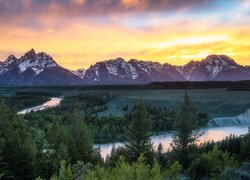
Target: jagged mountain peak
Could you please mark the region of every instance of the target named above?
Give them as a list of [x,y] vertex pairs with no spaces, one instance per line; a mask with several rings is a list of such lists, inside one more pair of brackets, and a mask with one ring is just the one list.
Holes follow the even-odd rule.
[[233,61],[235,61],[228,56],[223,54],[210,54],[212,55],[208,55],[205,59],[229,59]]
[[201,61],[191,61],[185,65],[178,68],[178,70],[187,80],[196,81],[220,80],[244,80],[249,79],[248,76],[250,72],[247,68],[236,63],[233,59],[226,55],[221,55],[213,54],[206,57],[206,58]]
[[117,59],[102,61],[103,62],[98,62],[90,67],[86,72],[84,78],[87,83],[110,84],[134,83],[148,83],[154,81],[162,81],[185,80],[176,69],[171,67],[166,67],[159,62],[147,61],[140,61],[135,59],[131,59],[128,61],[126,61],[122,58],[115,58]]
[[136,59],[131,59],[127,62],[130,63],[134,63],[147,62],[145,61],[144,61]]
[[36,53],[34,49],[31,49],[18,59],[13,56],[9,56],[0,66],[0,83],[13,84],[51,84],[78,84],[81,82],[79,77],[74,74],[68,70],[60,66],[54,61],[52,57],[47,54],[43,52]]
[[20,72],[24,72],[27,70],[32,69],[36,75],[40,74],[42,72],[47,68],[58,67],[59,65],[54,61],[52,57],[43,52],[36,53],[34,49],[32,49],[27,52],[26,52],[24,56],[21,57],[18,61],[18,65]]
[[30,58],[35,56],[36,54],[35,50],[33,48],[31,49],[30,50],[26,52],[24,56]]
[[115,61],[122,62],[126,60],[121,57],[118,57],[113,60]]
[[223,66],[227,66],[238,65],[233,59],[226,55],[220,55],[215,54],[207,56],[204,60],[201,61],[203,62],[213,64],[219,64]]
[[[124,60],[126,59],[124,59],[120,57],[113,59],[105,60],[104,63],[109,64],[125,64],[128,62]],[[101,63],[103,62],[98,62]]]
[[142,60],[135,59],[131,59],[127,62],[130,63],[142,63],[151,64],[155,64],[162,65],[162,64],[156,61],[150,60],[144,60],[146,61]]
[[155,81],[217,81],[221,80],[225,81],[240,80],[250,80],[250,67],[237,64],[233,59],[225,55],[219,55],[213,54],[200,61],[191,61],[183,66],[176,66],[167,63],[163,64],[159,62],[138,60],[136,59],[131,59],[127,61],[120,57],[113,59],[98,62],[91,66],[86,70],[82,68],[74,71],[70,71],[58,65],[51,56],[43,52],[36,53],[34,49],[31,49],[22,56],[19,59],[12,55],[7,58],[4,62],[0,62],[0,83],[17,84],[79,84],[83,83],[88,84],[134,84],[149,83]]
[[18,59],[13,55],[12,55],[8,56],[8,57],[4,62],[4,64],[10,64]]

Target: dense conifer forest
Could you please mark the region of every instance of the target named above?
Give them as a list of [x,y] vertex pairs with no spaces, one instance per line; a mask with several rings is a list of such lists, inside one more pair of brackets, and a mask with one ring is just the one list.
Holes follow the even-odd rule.
[[[239,137],[232,135],[220,142],[211,142],[197,143],[198,138],[202,135],[200,128],[206,125],[208,118],[208,113],[199,113],[187,93],[178,107],[174,112],[164,107],[157,107],[140,101],[135,104],[133,108],[124,107],[125,117],[105,116],[98,115],[107,107],[107,103],[115,96],[110,94],[99,96],[86,96],[80,95],[65,96],[60,106],[30,113],[23,115],[17,115],[17,109],[40,103],[47,100],[47,96],[34,96],[31,100],[25,96],[1,97],[0,104],[0,177],[4,179],[119,179],[203,179],[250,179],[250,133]],[[154,148],[150,138],[152,134],[166,131],[173,131],[173,139],[170,150],[163,149],[162,144]],[[124,147],[113,148],[111,153],[105,160],[101,157],[99,149],[94,148],[94,143],[117,141],[117,140],[126,142]]]

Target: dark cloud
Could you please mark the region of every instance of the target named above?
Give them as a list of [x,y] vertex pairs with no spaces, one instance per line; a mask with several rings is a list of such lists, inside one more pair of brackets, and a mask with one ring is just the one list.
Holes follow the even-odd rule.
[[54,15],[70,15],[74,16],[89,15],[102,15],[114,13],[120,13],[141,12],[139,11],[147,12],[164,11],[168,12],[177,11],[195,11],[203,9],[209,9],[213,8],[214,0],[0,0],[0,16],[8,16],[29,15],[37,15],[41,14]]

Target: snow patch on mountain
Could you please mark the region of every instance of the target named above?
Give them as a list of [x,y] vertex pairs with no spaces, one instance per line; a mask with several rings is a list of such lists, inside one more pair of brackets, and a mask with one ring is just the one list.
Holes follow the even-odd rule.
[[112,64],[107,64],[107,62],[105,62],[106,66],[108,70],[109,74],[111,74],[115,76],[117,76],[117,66],[111,63]]
[[138,75],[136,71],[135,67],[134,67],[130,64],[128,64],[131,72],[132,78],[133,79],[137,79]]
[[229,57],[225,55],[210,55],[201,61],[191,61],[185,65],[177,67],[178,72],[179,72],[184,76],[186,80],[193,81],[204,81],[223,80],[245,80],[250,79],[248,75],[250,72],[247,68],[238,64],[232,59]]
[[86,71],[84,68],[80,68],[82,69],[74,70],[70,71],[77,76],[82,79],[85,77]]
[[25,71],[29,68],[31,68],[35,73],[37,75],[43,71],[44,71],[45,68],[49,68],[58,66],[56,62],[51,59],[53,58],[47,55],[48,54],[42,53],[34,54],[35,53],[31,52],[32,54],[28,54],[26,53],[24,57],[21,57],[21,58],[18,62],[19,65],[18,66],[20,70],[20,72],[24,72]]
[[5,60],[3,64],[7,66],[8,65],[12,64],[17,58],[13,55],[10,55],[6,60],[6,62]]
[[126,61],[122,58],[118,58],[111,60],[102,61],[90,66],[87,70],[81,69],[74,71],[70,71],[61,67],[48,55],[44,53],[37,53],[37,55],[33,48],[18,59],[12,55],[7,58],[4,62],[0,62],[0,81],[4,83],[12,83],[25,81],[30,82],[37,82],[40,80],[44,83],[49,80],[51,83],[55,80],[62,82],[64,82],[63,78],[57,76],[57,75],[69,78],[68,82],[76,83],[97,84],[128,84],[148,83],[158,81],[158,82],[167,81],[225,81],[250,80],[250,67],[237,64],[234,60],[227,56],[223,55],[210,55],[201,61],[191,61],[183,66],[173,66],[170,64],[162,64],[158,62],[148,61],[144,61],[133,59]]

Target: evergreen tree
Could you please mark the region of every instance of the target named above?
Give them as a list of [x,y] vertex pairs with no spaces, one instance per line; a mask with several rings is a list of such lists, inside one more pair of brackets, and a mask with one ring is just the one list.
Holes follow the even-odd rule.
[[219,148],[216,144],[211,151],[210,151],[206,154],[204,153],[196,158],[192,163],[189,169],[190,175],[192,179],[210,179],[214,176],[219,175],[225,168],[230,167],[232,168],[237,166],[238,165],[236,159],[227,152],[224,152],[221,150]]
[[69,130],[69,150],[71,157],[71,161],[72,163],[76,163],[78,161],[82,161],[85,163],[94,161],[93,160],[93,152],[94,154],[93,148],[93,144],[88,133],[87,129],[82,117],[81,117],[79,112],[74,112],[71,119],[71,124]]
[[188,95],[186,94],[185,93],[184,99],[181,105],[177,114],[177,116],[175,124],[175,132],[173,136],[173,140],[171,144],[172,148],[176,151],[179,156],[180,161],[182,165],[185,170],[187,168],[189,164],[190,152],[190,148],[197,140],[200,136],[202,134],[197,131],[193,131],[198,127],[198,122],[197,111],[195,107],[193,105]]
[[41,153],[39,158],[40,160],[41,161],[36,163],[40,163],[41,168],[38,170],[43,173],[44,173],[49,176],[50,176],[56,172],[60,166],[60,161],[63,160],[69,161],[67,145],[67,141],[65,129],[61,124],[59,118],[55,116],[51,116],[53,123],[48,126],[47,137],[47,138],[49,145],[48,147],[43,149],[42,154]]
[[136,104],[132,113],[132,120],[130,125],[128,129],[128,134],[127,139],[128,137],[128,142],[126,146],[128,150],[128,158],[129,162],[136,162],[138,158],[142,155],[146,158],[146,162],[151,165],[153,164],[153,160],[154,156],[152,145],[150,138],[151,133],[150,132],[151,127],[150,122],[148,116],[147,110],[144,103],[140,102]]

